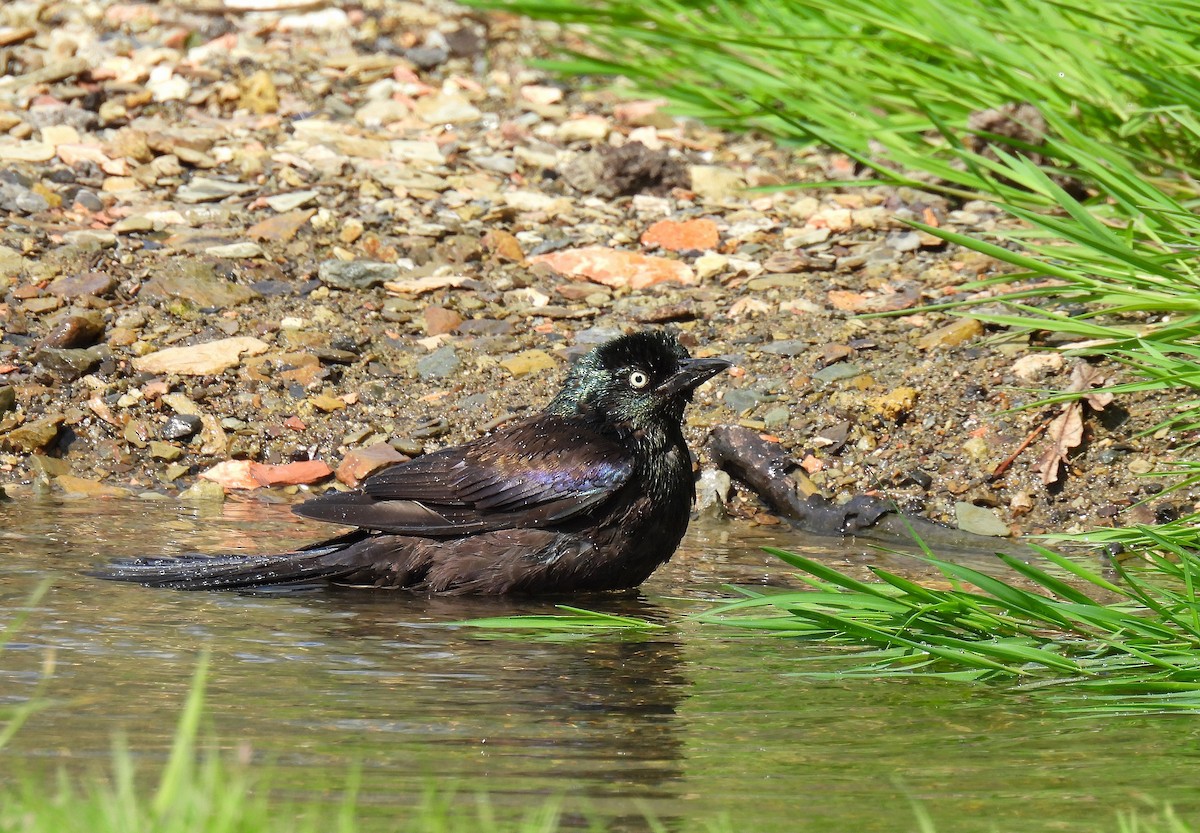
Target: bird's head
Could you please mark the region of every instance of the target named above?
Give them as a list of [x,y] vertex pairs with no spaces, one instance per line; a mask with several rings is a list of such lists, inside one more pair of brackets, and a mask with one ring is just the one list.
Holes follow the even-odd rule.
[[619,337],[597,347],[578,360],[570,371],[562,389],[547,410],[564,415],[582,413],[594,416],[615,427],[644,430],[665,423],[678,425],[695,388],[731,364],[723,359],[693,359],[672,334],[662,330],[640,332]]

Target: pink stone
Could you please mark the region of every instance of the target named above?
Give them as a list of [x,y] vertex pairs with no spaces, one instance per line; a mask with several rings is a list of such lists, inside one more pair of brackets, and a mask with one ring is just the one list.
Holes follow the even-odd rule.
[[691,268],[679,261],[600,246],[591,246],[578,249],[560,251],[536,256],[530,259],[531,264],[544,264],[555,272],[576,280],[588,280],[615,288],[628,286],[633,289],[640,289],[665,281],[672,281],[688,285],[696,284],[696,278]]
[[251,467],[253,463],[247,460],[228,460],[217,464],[205,471],[200,473],[201,478],[217,483],[226,489],[255,489],[262,485],[251,476]]
[[645,246],[659,246],[670,251],[707,250],[715,248],[719,241],[719,231],[716,223],[708,219],[697,219],[685,221],[677,221],[666,219],[652,224],[641,236],[641,243]]
[[249,470],[250,477],[261,486],[279,486],[309,484],[324,479],[334,472],[325,462],[318,460],[309,460],[279,465],[252,463]]

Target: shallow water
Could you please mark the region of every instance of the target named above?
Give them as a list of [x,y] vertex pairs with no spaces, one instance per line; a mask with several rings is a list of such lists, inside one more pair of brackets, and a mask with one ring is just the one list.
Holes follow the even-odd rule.
[[277,763],[291,793],[326,795],[343,783],[352,765],[361,764],[365,813],[383,826],[433,781],[453,779],[459,790],[486,790],[496,805],[520,807],[562,795],[570,808],[588,806],[624,829],[640,830],[645,810],[684,829],[724,813],[745,830],[914,830],[910,799],[919,800],[942,830],[1115,830],[1115,812],[1172,802],[1185,813],[1200,809],[1189,768],[1200,758],[1200,721],[1184,717],[1064,718],[1038,693],[933,681],[817,681],[794,674],[823,661],[820,648],[695,624],[685,617],[721,595],[723,583],[791,583],[790,570],[758,549],[772,544],[858,566],[883,556],[804,539],[782,528],[695,524],[678,556],[635,594],[581,599],[585,607],[652,618],[668,625],[661,631],[549,641],[503,638],[446,624],[463,618],[554,611],[548,602],[447,599],[348,590],[266,597],[165,591],[96,581],[81,572],[110,556],[201,550],[283,548],[325,535],[328,528],[295,519],[283,506],[229,503],[215,510],[131,501],[0,504],[0,622],[11,617],[43,577],[53,577],[52,588],[0,659],[0,705],[21,702],[33,693],[47,649],[54,648],[56,667],[47,691],[57,704],[34,717],[0,755],[3,771],[48,765],[91,770],[108,759],[114,736],[122,735],[150,769],[164,757],[202,646],[213,651],[207,705],[213,735],[241,754]]

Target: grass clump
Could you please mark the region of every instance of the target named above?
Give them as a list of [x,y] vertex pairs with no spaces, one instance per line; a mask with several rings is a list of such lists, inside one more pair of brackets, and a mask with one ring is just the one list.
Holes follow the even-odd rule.
[[997,556],[1030,585],[1028,589],[960,564],[925,556],[951,583],[950,589],[932,589],[880,568],[871,568],[880,583],[862,582],[826,564],[781,550],[769,551],[804,572],[803,578],[814,590],[768,594],[742,588],[745,598],[703,613],[702,620],[781,636],[866,647],[869,662],[839,675],[928,675],[965,680],[1009,680],[1093,697],[1089,703],[1072,696],[1070,708],[1089,711],[1124,710],[1200,711],[1200,556],[1143,526],[1139,533],[1170,549],[1172,558],[1151,552],[1135,568],[1116,561],[1113,579],[1042,547],[1033,552],[1066,574],[1065,579],[1013,556]]

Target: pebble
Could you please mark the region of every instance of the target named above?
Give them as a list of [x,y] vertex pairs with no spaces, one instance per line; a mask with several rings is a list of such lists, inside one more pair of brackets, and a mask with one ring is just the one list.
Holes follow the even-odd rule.
[[978,535],[992,537],[1007,537],[1011,535],[1011,529],[998,517],[993,509],[977,506],[972,503],[964,501],[955,501],[954,509],[957,526],[960,530]]
[[91,371],[102,361],[102,354],[96,349],[72,349],[49,347],[42,347],[37,352],[34,358],[38,365],[67,379],[75,379]]
[[371,261],[343,261],[334,259],[322,262],[318,268],[318,278],[323,284],[345,290],[365,290],[398,278],[413,268],[410,264],[407,270],[402,264]]
[[791,357],[802,355],[812,350],[813,346],[809,341],[802,339],[790,339],[771,342],[758,347],[762,352]]
[[745,189],[747,185],[744,175],[736,171],[724,167],[707,165],[695,165],[690,168],[691,190],[701,197],[713,200],[722,200],[736,196]]
[[222,200],[232,196],[240,196],[256,190],[255,186],[241,183],[196,176],[188,183],[177,190],[175,196],[181,202],[194,204]]
[[264,257],[264,251],[258,244],[251,242],[237,242],[239,243],[226,244],[208,247],[204,250],[205,254],[217,257],[236,259]]
[[186,502],[222,502],[225,498],[224,488],[218,483],[202,479],[195,481],[192,485],[180,492],[179,499]]
[[338,467],[335,474],[337,481],[352,487],[356,486],[360,480],[379,470],[412,459],[406,455],[401,453],[388,444],[382,441],[363,448],[353,449],[346,453]]
[[60,277],[51,282],[47,289],[50,294],[66,299],[74,299],[87,296],[104,297],[110,295],[117,287],[119,283],[115,277],[105,272],[91,271],[87,272]]
[[732,480],[729,474],[720,469],[706,468],[701,472],[696,485],[696,509],[701,517],[714,518],[722,518],[726,516],[726,505],[732,492]]
[[450,345],[444,345],[416,362],[416,369],[419,377],[423,380],[441,379],[446,378],[454,374],[460,366],[460,360],[454,347]]
[[129,498],[133,493],[128,489],[106,484],[100,481],[75,476],[66,474],[55,477],[55,484],[68,496],[79,497]]
[[907,386],[900,386],[882,395],[870,398],[867,403],[871,411],[892,422],[899,422],[911,415],[920,394],[915,388]]
[[971,339],[983,334],[983,324],[975,319],[962,317],[955,320],[917,339],[917,345],[920,349],[929,350],[941,347],[950,347],[957,346]]
[[719,231],[716,223],[709,219],[697,219],[685,221],[661,220],[653,224],[641,235],[640,242],[645,246],[656,246],[672,251],[687,251],[692,250],[701,251],[715,248],[719,242]]
[[58,315],[50,323],[51,329],[43,340],[43,346],[57,348],[74,348],[91,346],[103,336],[105,326],[103,318],[98,311],[73,309]]
[[516,378],[556,368],[557,364],[551,355],[540,349],[532,349],[520,353],[500,362],[500,365]]
[[285,213],[305,206],[312,202],[319,196],[319,192],[314,190],[300,190],[269,196],[264,200],[271,209],[279,213]]
[[142,293],[150,297],[179,298],[189,301],[201,309],[223,309],[235,307],[260,297],[258,293],[248,287],[217,277],[213,264],[196,261],[173,259],[161,269],[143,286]]
[[195,345],[163,349],[132,360],[134,367],[143,372],[186,375],[215,375],[239,364],[243,355],[252,356],[265,352],[270,348],[265,342],[253,337],[232,337]]
[[15,388],[10,385],[0,386],[0,414],[4,414],[15,410],[16,406],[16,395]]
[[66,418],[60,414],[53,414],[43,418],[28,422],[21,426],[13,429],[6,434],[0,436],[0,445],[16,451],[29,453],[46,447],[57,438],[62,424]]
[[168,462],[172,462],[178,459],[182,456],[183,452],[179,447],[160,441],[153,440],[148,443],[150,457]]
[[529,259],[530,264],[542,264],[567,277],[590,280],[613,288],[626,287],[637,290],[663,282],[696,284],[695,274],[689,266],[679,261],[600,246],[593,246],[538,255]]
[[170,417],[163,427],[160,435],[167,440],[184,440],[189,439],[198,433],[202,426],[202,421],[199,415],[190,413],[176,413]]

